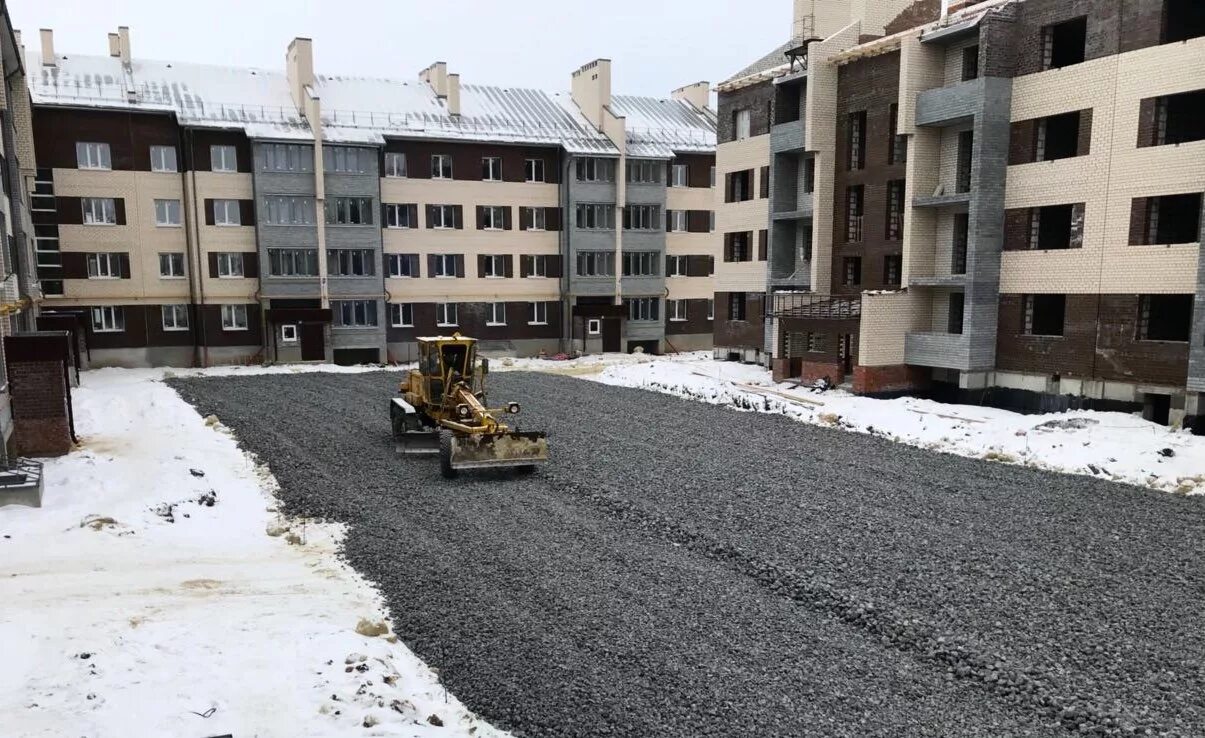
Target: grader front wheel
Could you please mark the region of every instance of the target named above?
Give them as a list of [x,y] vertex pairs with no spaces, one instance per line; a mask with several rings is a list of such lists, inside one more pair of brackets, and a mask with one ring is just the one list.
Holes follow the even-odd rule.
[[442,430],[439,435],[439,443],[440,463],[441,473],[444,478],[449,479],[456,478],[457,472],[452,465],[453,443],[453,436],[450,430]]

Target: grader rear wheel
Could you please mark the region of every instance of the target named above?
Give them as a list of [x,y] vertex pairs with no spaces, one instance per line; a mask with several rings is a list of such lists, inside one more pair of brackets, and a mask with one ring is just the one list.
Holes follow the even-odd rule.
[[444,478],[449,479],[454,479],[457,475],[457,471],[452,467],[453,439],[452,431],[442,430],[439,435],[440,463],[441,473]]

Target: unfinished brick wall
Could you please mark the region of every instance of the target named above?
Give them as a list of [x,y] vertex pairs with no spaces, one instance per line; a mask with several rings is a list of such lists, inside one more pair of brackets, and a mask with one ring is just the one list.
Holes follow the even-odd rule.
[[13,435],[11,441],[14,453],[20,456],[57,456],[67,454],[72,448],[69,383],[67,373],[69,350],[69,334],[64,332],[33,334],[21,334],[5,337],[7,371],[13,418]]

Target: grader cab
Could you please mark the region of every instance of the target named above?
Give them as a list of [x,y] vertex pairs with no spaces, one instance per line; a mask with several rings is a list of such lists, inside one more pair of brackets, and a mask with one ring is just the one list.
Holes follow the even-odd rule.
[[525,474],[548,460],[546,433],[513,430],[499,419],[520,413],[520,405],[514,401],[497,408],[488,408],[485,381],[489,368],[488,359],[477,357],[477,340],[456,334],[451,337],[418,338],[419,358],[418,367],[408,373],[399,394],[390,403],[391,426],[400,452],[407,454],[439,454],[443,477],[454,478],[459,470],[470,469],[513,467]]

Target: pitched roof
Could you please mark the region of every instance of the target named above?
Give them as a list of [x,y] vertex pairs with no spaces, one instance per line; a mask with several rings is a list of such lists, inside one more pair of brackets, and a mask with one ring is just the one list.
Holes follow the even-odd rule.
[[767,72],[784,65],[786,61],[786,51],[796,47],[801,43],[799,39],[793,39],[784,43],[759,59],[731,76],[722,82],[719,86],[727,86],[746,78]]

